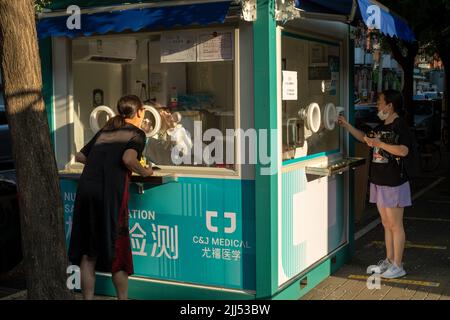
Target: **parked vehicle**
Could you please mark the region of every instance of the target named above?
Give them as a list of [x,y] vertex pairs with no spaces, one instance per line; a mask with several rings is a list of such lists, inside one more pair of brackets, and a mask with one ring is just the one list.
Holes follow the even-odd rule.
[[356,128],[365,132],[369,132],[381,123],[381,122],[377,115],[378,111],[376,105],[356,105],[355,108],[355,124]]
[[417,135],[418,139],[434,141],[439,141],[441,137],[441,125],[442,103],[442,99],[434,99],[430,100],[414,100],[414,118]]
[[12,270],[22,259],[22,255],[21,234],[19,208],[16,185],[15,181],[9,179],[2,174],[0,174],[0,274]]
[[431,91],[425,91],[427,92],[422,92],[417,94],[414,96],[414,100],[435,100],[442,99],[443,95],[441,92]]
[[5,106],[0,101],[0,164],[11,164],[13,163],[11,143],[11,139],[10,132],[6,117],[6,113]]
[[[441,137],[442,99],[415,99],[413,107],[414,117],[414,123],[415,131],[419,140],[434,141],[439,141]],[[355,105],[355,124],[357,128],[365,132],[369,131],[381,123],[377,115],[378,111],[375,105]]]

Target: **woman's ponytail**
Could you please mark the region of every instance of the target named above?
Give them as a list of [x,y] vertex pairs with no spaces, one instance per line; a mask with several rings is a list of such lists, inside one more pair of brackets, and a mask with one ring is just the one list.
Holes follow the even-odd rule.
[[119,115],[112,118],[107,122],[103,129],[103,130],[108,131],[119,129],[126,125],[125,119],[132,119],[136,116],[137,111],[143,108],[143,104],[138,96],[132,95],[128,95],[123,97],[118,101],[117,108]]
[[125,117],[119,114],[112,118],[108,120],[106,124],[103,129],[105,131],[109,131],[119,129],[125,126],[126,122],[125,121]]

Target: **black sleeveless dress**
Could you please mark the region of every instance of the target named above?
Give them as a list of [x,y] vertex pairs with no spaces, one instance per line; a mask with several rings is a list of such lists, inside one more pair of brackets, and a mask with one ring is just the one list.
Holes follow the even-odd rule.
[[68,254],[70,262],[75,265],[80,265],[82,256],[97,257],[96,270],[102,272],[111,272],[126,271],[130,276],[134,272],[133,267],[129,233],[129,219],[128,208],[130,171],[123,165],[122,157],[127,148],[136,150],[140,159],[145,146],[146,137],[144,131],[130,124],[128,124],[122,128],[110,131],[101,130],[94,137],[81,151],[88,158],[79,182],[74,207],[72,230]]

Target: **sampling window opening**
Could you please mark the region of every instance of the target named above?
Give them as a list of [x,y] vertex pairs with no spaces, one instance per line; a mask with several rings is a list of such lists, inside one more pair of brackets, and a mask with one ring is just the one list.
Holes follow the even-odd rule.
[[286,161],[338,150],[340,149],[340,129],[336,122],[338,113],[342,112],[341,103],[341,71],[342,67],[340,45],[328,43],[323,41],[307,39],[295,34],[283,33],[282,42],[282,63],[283,93],[282,102],[283,140],[282,149],[283,161]]

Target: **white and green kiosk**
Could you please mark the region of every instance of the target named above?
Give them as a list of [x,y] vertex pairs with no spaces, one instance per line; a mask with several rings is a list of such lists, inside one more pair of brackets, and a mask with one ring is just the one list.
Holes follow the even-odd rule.
[[[361,159],[349,158],[354,150],[348,136],[336,125],[337,113],[344,112],[352,120],[353,45],[348,22],[358,17],[354,10],[360,5],[357,1],[291,1],[259,0],[233,1],[215,0],[169,1],[72,0],[54,2],[48,11],[40,15],[38,26],[44,84],[44,93],[58,166],[61,171],[60,183],[65,212],[67,241],[70,237],[72,213],[80,167],[74,160],[75,153],[93,137],[92,112],[101,105],[113,110],[118,99],[125,94],[136,94],[150,104],[166,106],[166,110],[180,112],[183,125],[193,136],[194,148],[200,146],[199,156],[189,163],[176,164],[162,157],[157,164],[161,169],[154,177],[147,179],[132,178],[130,201],[130,233],[135,273],[130,279],[129,297],[139,299],[297,299],[337,270],[351,257],[353,250],[353,179],[351,169],[361,163]],[[115,295],[109,275],[98,273],[97,290],[98,294]],[[158,145],[164,151],[164,132],[150,136],[148,148]],[[210,162],[220,147],[225,159]],[[96,114],[98,123],[105,121],[106,114]]]

